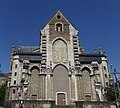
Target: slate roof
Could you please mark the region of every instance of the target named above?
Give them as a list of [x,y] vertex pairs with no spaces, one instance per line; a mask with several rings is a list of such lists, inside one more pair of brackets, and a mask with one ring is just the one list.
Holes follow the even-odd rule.
[[40,47],[38,46],[22,46],[18,47],[18,48],[16,52],[17,54],[20,53],[39,53],[40,49],[39,51]]
[[42,54],[40,52],[40,47],[38,46],[19,46],[15,52],[14,55],[19,55],[19,60],[23,60],[21,61],[25,60],[34,61],[38,62],[42,60]]
[[90,63],[94,61],[95,62],[101,63],[102,61],[101,57],[106,57],[106,55],[102,54],[80,54],[79,57],[79,61],[82,63]]

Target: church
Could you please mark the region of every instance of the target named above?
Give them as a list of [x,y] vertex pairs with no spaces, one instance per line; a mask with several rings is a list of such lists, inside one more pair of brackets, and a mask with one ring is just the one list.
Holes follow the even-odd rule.
[[55,105],[68,105],[72,104],[76,101],[106,101],[105,92],[106,94],[105,88],[109,86],[109,71],[107,57],[103,52],[101,47],[98,52],[92,53],[87,53],[84,49],[79,42],[78,31],[60,11],[57,11],[56,13],[40,31],[40,45],[36,46],[22,46],[20,42],[19,47],[12,46],[11,50],[10,65],[10,70],[11,76],[10,87],[9,100],[50,100],[55,101]]

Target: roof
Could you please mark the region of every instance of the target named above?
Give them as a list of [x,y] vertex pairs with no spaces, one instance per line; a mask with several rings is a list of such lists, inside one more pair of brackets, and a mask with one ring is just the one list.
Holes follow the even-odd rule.
[[29,54],[40,53],[40,47],[38,46],[19,46],[14,54]]
[[95,53],[94,54],[90,53],[83,53],[78,56],[80,56],[93,57],[106,57],[106,55],[105,54],[101,54]]
[[34,52],[40,48],[37,46],[21,46],[21,51],[19,52]]
[[89,63],[96,62],[101,63],[102,61],[101,57],[106,57],[106,55],[100,54],[80,54],[79,57],[79,61],[82,63]]

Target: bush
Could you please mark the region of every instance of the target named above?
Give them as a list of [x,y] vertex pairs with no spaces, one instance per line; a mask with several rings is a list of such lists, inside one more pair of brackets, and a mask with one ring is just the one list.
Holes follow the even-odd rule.
[[115,101],[116,99],[115,94],[115,90],[112,88],[107,88],[107,91],[106,95],[107,101]]
[[4,84],[0,86],[0,101],[4,101],[5,99],[6,89],[6,85]]

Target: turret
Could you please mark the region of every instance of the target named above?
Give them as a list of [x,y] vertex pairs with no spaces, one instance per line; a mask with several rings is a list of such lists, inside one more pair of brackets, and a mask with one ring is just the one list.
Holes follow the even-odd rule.
[[85,51],[84,47],[80,44],[80,54],[86,53],[85,52]]
[[103,54],[103,51],[101,47],[99,49],[99,54]]
[[21,42],[20,40],[18,48],[18,52],[21,52]]
[[11,73],[12,69],[13,59],[13,55],[15,52],[15,47],[13,42],[12,44],[11,51],[10,64],[9,72]]

